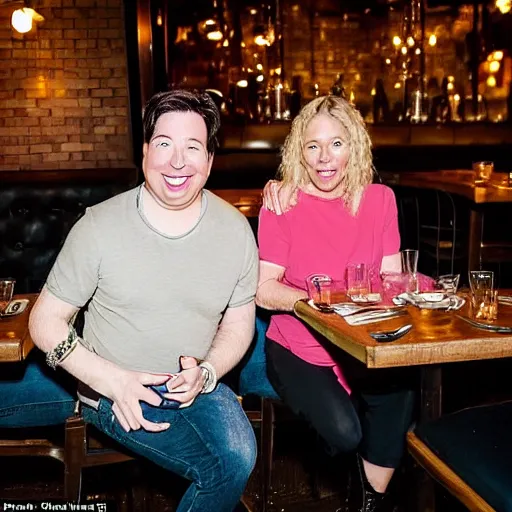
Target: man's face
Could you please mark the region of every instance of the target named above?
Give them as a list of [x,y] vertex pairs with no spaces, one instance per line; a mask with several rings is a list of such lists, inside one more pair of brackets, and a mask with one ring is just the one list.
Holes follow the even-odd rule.
[[171,210],[182,210],[193,204],[199,197],[209,175],[214,155],[209,155],[207,149],[207,130],[205,122],[199,114],[192,112],[173,112],[164,114],[159,117],[151,140],[143,145],[143,170],[148,190],[161,207]]

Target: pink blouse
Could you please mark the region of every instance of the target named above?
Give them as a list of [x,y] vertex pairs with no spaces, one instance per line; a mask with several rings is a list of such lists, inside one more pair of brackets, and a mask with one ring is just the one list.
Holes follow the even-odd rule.
[[[364,263],[380,269],[382,257],[399,253],[400,239],[396,203],[393,191],[386,186],[374,184],[366,187],[356,216],[352,215],[341,199],[324,199],[299,191],[297,206],[282,215],[278,216],[263,208],[260,213],[258,233],[260,260],[285,267],[283,283],[298,289],[306,290],[306,277],[312,274],[326,274],[335,280],[344,280],[346,265]],[[332,367],[342,385],[350,392],[342,370],[313,333],[298,319],[293,314],[276,314],[272,316],[267,336],[305,361],[315,365]]]

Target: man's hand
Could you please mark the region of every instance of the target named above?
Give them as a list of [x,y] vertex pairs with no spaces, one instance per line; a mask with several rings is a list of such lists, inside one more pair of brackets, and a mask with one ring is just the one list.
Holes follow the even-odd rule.
[[176,377],[168,381],[167,386],[169,393],[162,395],[166,398],[178,401],[183,404],[179,408],[184,408],[190,406],[203,389],[205,378],[201,369],[198,365],[197,361],[194,357],[182,356],[180,360],[182,370],[178,373]]
[[170,375],[164,374],[156,374],[144,373],[127,370],[119,369],[119,373],[116,372],[109,380],[95,387],[98,392],[103,394],[113,401],[112,410],[123,429],[127,432],[131,430],[137,430],[141,428],[150,432],[160,432],[169,428],[170,423],[155,423],[147,420],[143,417],[140,400],[154,406],[159,406],[162,401],[161,396],[145,386],[164,384],[169,380]]
[[297,195],[298,189],[293,187],[292,185],[283,185],[282,182],[274,180],[269,180],[263,190],[263,207],[276,214],[276,215],[280,215],[292,208],[297,204]]

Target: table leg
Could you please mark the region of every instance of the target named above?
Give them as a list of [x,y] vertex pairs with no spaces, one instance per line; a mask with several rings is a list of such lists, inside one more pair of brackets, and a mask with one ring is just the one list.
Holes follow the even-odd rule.
[[480,269],[480,261],[482,237],[483,219],[483,214],[481,210],[474,208],[472,208],[470,212],[468,248],[468,270],[476,270]]
[[[421,368],[420,422],[427,421],[436,419],[440,417],[442,410],[442,374],[440,365],[426,365]],[[425,471],[420,468],[416,479],[418,502],[418,512],[435,512],[435,482]]]
[[426,365],[421,368],[421,388],[420,421],[427,421],[436,419],[440,417],[442,412],[442,398],[441,394],[442,390],[442,380],[441,365]]

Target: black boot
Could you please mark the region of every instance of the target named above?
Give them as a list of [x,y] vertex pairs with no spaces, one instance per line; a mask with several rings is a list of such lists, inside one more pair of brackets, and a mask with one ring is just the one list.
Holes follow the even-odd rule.
[[378,492],[372,487],[367,478],[364,469],[363,463],[361,457],[357,455],[356,467],[352,474],[351,482],[349,491],[348,510],[350,512],[378,512],[382,509],[384,498],[386,494]]

